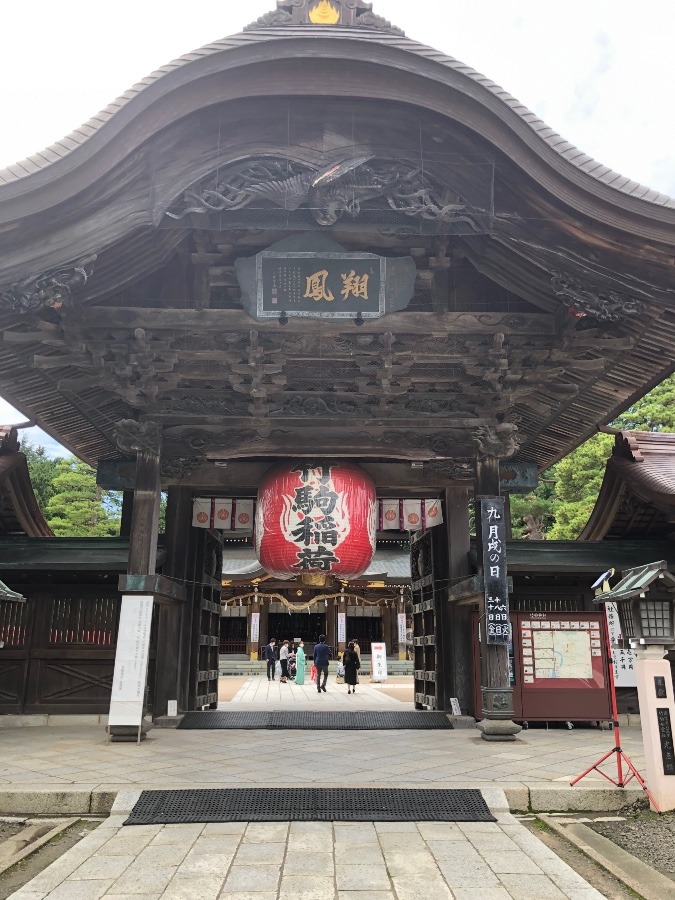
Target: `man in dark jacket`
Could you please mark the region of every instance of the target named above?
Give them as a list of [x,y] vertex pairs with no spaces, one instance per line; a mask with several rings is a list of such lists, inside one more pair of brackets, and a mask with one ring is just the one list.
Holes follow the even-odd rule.
[[[319,643],[314,646],[313,661],[317,671],[316,678],[317,690],[320,694],[321,691],[326,692],[326,685],[328,674],[329,660],[331,652],[330,648],[325,642],[326,638],[324,634],[319,636]],[[321,677],[323,674],[323,679],[321,684]]]
[[275,649],[275,639],[271,639],[265,648],[265,659],[267,663],[267,676],[268,680],[275,680],[275,668],[276,664]]

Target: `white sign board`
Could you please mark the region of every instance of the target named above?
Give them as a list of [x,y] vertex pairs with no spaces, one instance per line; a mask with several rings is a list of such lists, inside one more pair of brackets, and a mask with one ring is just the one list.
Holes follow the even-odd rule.
[[460,705],[458,699],[453,697],[454,698],[450,698],[451,710],[453,715],[458,716],[462,716]]
[[617,641],[621,639],[621,626],[616,603],[604,603],[612,652],[614,681],[616,687],[636,687],[637,683],[635,665],[635,653],[631,650],[620,649],[615,646]]
[[407,619],[405,613],[398,613],[398,640],[399,644],[407,644]]
[[259,640],[260,612],[251,613],[250,639],[250,643],[254,646],[258,644]]
[[346,613],[338,612],[337,633],[337,637],[338,643],[346,643]]
[[371,682],[384,682],[388,679],[387,666],[386,645],[383,643],[371,643]]
[[123,595],[116,652],[109,718],[109,726],[129,726],[140,727],[142,722],[151,630],[153,603],[153,595]]

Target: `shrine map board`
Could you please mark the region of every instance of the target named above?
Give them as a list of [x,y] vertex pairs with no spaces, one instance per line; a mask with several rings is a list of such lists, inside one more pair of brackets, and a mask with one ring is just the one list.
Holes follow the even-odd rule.
[[611,718],[605,640],[603,634],[602,614],[586,613],[519,613],[512,616],[516,681],[514,688],[520,702],[514,696],[514,705],[521,707],[518,711],[524,720],[566,721],[605,720]]

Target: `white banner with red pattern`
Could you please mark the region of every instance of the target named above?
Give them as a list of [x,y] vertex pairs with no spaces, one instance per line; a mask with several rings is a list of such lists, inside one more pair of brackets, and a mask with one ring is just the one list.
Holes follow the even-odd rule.
[[[194,527],[227,531],[251,531],[255,514],[255,500],[249,499],[195,498],[193,502],[193,518],[192,523]],[[415,500],[383,499],[378,501],[378,509],[379,515],[378,530],[415,531],[442,524],[444,520],[441,500]]]

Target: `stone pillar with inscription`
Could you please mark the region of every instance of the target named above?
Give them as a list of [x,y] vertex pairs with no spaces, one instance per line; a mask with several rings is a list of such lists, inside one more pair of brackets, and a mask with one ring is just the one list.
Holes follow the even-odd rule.
[[670,662],[664,658],[667,648],[662,645],[643,645],[635,643],[636,661],[635,665],[642,735],[645,755],[645,779],[650,792],[662,813],[675,809],[675,748],[674,741],[675,719],[675,704]]
[[511,685],[509,660],[510,624],[506,563],[506,512],[504,500],[500,495],[499,459],[518,449],[512,436],[516,426],[510,425],[500,429],[483,429],[475,437],[477,446],[475,506],[479,574],[484,578],[484,595],[481,605],[481,676],[482,720],[478,725],[484,740],[491,741],[513,741],[522,728],[513,722],[513,690]]

